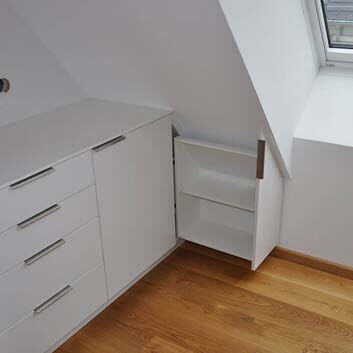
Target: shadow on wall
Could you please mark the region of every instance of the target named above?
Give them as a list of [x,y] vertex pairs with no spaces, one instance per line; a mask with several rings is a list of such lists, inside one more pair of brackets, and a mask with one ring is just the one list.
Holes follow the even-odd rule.
[[0,95],[0,126],[2,126],[43,112],[52,110],[60,106],[68,104],[82,99],[85,95],[83,91],[70,76],[61,66],[55,57],[45,46],[39,38],[27,25],[12,9],[5,0],[0,1],[0,35],[1,57],[1,76],[11,79],[11,88],[6,95]]

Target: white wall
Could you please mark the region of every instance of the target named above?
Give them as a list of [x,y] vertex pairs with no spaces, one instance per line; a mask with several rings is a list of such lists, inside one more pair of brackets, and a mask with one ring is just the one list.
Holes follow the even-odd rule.
[[6,0],[2,0],[0,4],[0,77],[5,77],[9,79],[11,83],[11,90],[6,94],[0,93],[0,126],[23,119],[31,115],[50,110],[63,104],[68,104],[75,100],[82,98],[83,92],[60,66],[54,57],[35,35],[11,9]]
[[[159,107],[172,108],[176,110],[174,122],[183,135],[221,143],[255,148],[259,130],[266,120],[265,115],[280,151],[280,157],[289,169],[293,134],[316,73],[317,66],[313,56],[300,0],[271,0],[258,2],[234,0],[222,0],[223,12],[219,2],[214,0],[151,0],[147,2],[139,0],[120,1],[112,0],[65,0],[54,2],[42,0],[9,0],[13,8],[26,22],[71,76],[89,96]],[[230,25],[225,21],[224,12]]]
[[293,153],[293,172],[292,179],[286,182],[283,214],[282,219],[281,246],[309,255],[353,267],[353,243],[352,239],[353,219],[352,215],[353,205],[353,148],[301,139],[295,139]]
[[21,14],[65,68],[85,90],[88,95],[150,106],[171,107],[176,110],[175,123],[184,135],[232,145],[243,145],[255,149],[260,124],[265,118],[230,30],[218,1],[212,0],[151,0],[147,1],[137,0],[122,1],[110,0],[63,0],[54,2],[43,0],[10,0],[17,12]]
[[318,70],[318,64],[314,56],[307,29],[304,15],[300,0],[277,0],[255,1],[233,0],[219,0],[226,16],[251,78],[285,163],[290,167],[293,136]]
[[310,95],[300,123],[295,134],[293,158],[293,178],[286,183],[282,224],[281,241],[281,246],[300,252],[349,266],[353,266],[353,243],[351,234],[353,227],[352,211],[353,207],[353,138],[352,134],[353,124],[353,108],[351,103],[353,92],[353,75],[345,69],[331,69],[322,69],[315,83]]

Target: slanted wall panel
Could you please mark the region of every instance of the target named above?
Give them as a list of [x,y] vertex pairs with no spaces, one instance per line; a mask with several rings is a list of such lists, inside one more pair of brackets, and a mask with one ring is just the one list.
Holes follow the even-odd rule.
[[219,143],[249,147],[255,149],[259,127],[264,116],[245,67],[219,3],[213,0],[151,0],[147,1],[135,0],[124,1],[108,0],[63,0],[52,3],[45,0],[10,0],[15,9],[23,16],[33,29],[71,75],[91,96],[159,107],[170,107],[176,110],[174,121],[184,135]]
[[235,0],[219,0],[239,48],[265,113],[268,122],[287,168],[290,170],[293,139],[294,134],[318,71],[318,65],[313,53],[302,7],[301,0],[275,0],[257,1]]

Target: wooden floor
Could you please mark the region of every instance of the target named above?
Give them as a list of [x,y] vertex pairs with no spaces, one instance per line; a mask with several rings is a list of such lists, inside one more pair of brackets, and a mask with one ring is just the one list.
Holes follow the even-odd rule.
[[212,250],[186,243],[163,262],[60,348],[56,353],[199,353],[203,352],[222,353],[340,353],[353,352],[353,281],[274,257],[269,257],[256,273],[249,272],[247,262]]

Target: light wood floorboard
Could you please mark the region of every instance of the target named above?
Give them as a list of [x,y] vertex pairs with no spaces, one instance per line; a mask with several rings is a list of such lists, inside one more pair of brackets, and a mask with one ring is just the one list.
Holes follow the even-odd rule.
[[248,262],[210,249],[189,243],[185,243],[133,287],[64,344],[56,353],[257,353],[353,353],[353,281],[348,279],[272,256],[267,259],[257,272],[250,271]]

